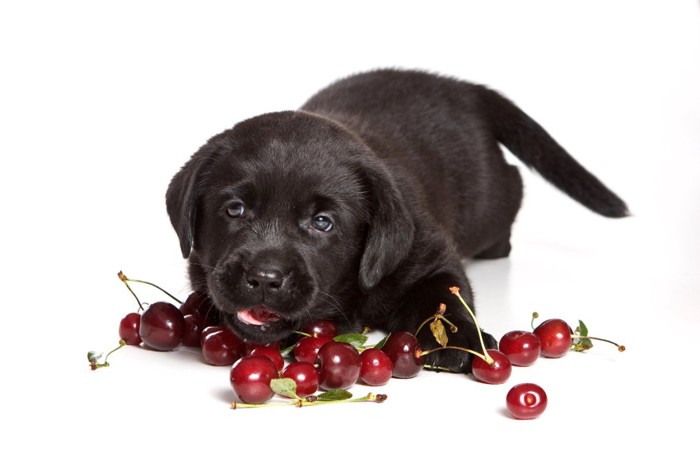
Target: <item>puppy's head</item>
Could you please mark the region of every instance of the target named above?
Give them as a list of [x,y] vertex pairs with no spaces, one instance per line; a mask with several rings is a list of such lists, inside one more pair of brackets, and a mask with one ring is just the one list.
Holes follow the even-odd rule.
[[171,181],[166,197],[168,213],[179,238],[183,256],[189,260],[193,288],[207,291],[222,314],[223,321],[242,337],[255,343],[279,340],[308,323],[319,318],[330,318],[350,324],[357,318],[351,305],[361,302],[361,295],[373,288],[387,275],[394,271],[407,254],[413,237],[413,223],[393,179],[367,146],[357,137],[335,122],[306,112],[283,112],[263,115],[243,122],[213,138],[190,159]]

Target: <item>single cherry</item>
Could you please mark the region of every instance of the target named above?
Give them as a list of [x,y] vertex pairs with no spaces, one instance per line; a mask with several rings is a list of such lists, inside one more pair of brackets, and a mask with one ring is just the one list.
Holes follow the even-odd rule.
[[213,327],[205,329],[201,343],[203,360],[208,363],[215,366],[224,366],[231,365],[243,355],[245,351],[245,345],[243,341],[235,335],[233,331],[227,327]]
[[208,295],[204,292],[200,291],[193,291],[188,296],[184,302],[180,306],[180,310],[183,316],[194,314],[201,316],[204,327],[219,324],[219,312]]
[[505,333],[499,342],[499,350],[507,356],[513,366],[528,366],[533,364],[539,358],[541,351],[541,346],[538,336],[531,332],[518,330]]
[[304,327],[301,331],[312,336],[321,336],[326,337],[333,338],[338,335],[337,327],[334,321],[327,319],[320,319]]
[[320,347],[317,358],[319,369],[319,386],[323,389],[327,390],[340,389],[348,389],[357,381],[360,374],[361,362],[360,355],[355,347],[347,343],[331,341]]
[[139,334],[144,344],[151,348],[156,350],[167,351],[175,349],[180,345],[185,327],[183,315],[175,306],[167,302],[154,302],[141,315]]
[[544,321],[535,328],[533,332],[539,339],[541,346],[541,355],[546,357],[557,358],[564,356],[570,350],[573,340],[572,336],[573,332],[570,326],[563,319],[549,319]]
[[486,351],[493,360],[493,363],[489,364],[482,358],[475,356],[472,360],[472,375],[478,380],[490,384],[500,384],[505,382],[510,376],[512,372],[512,366],[508,358],[504,353],[494,349],[490,349]]
[[201,347],[201,335],[204,325],[204,321],[201,315],[197,313],[184,315],[184,328],[182,340],[182,345],[189,347]]
[[547,405],[547,396],[543,389],[538,385],[531,383],[522,383],[512,387],[507,394],[506,399],[506,405],[507,409],[512,416],[517,419],[532,419],[537,417],[543,413]]
[[401,331],[391,333],[385,342],[381,349],[389,358],[393,364],[392,376],[398,378],[411,378],[417,375],[423,367],[425,361],[425,357],[420,355],[422,350],[416,337],[408,332]]
[[284,369],[281,375],[284,378],[290,378],[294,380],[296,384],[296,395],[302,398],[313,394],[318,391],[319,385],[319,375],[314,365],[306,362],[291,362]]
[[249,355],[254,355],[263,356],[271,359],[271,360],[276,366],[278,372],[281,372],[283,370],[285,363],[284,359],[279,350],[274,347],[258,346],[251,351]]
[[120,339],[124,340],[127,345],[139,345],[142,341],[140,334],[140,326],[141,316],[138,312],[133,312],[128,314],[120,321],[119,332]]
[[318,353],[320,348],[327,343],[332,341],[332,338],[322,336],[302,337],[295,345],[293,351],[296,361],[300,361],[315,364],[316,362]]
[[245,355],[250,355],[253,350],[259,347],[269,347],[275,349],[279,351],[281,346],[280,342],[278,341],[267,343],[255,343],[247,341],[245,343]]
[[374,386],[380,386],[386,384],[392,376],[393,370],[393,363],[386,353],[380,349],[370,348],[365,350],[360,354],[361,362],[359,381],[367,385]]
[[261,404],[267,401],[273,397],[274,393],[270,386],[271,380],[278,377],[278,373],[273,362],[269,358],[261,356],[244,356],[237,360],[230,369],[230,382],[233,390],[236,396],[241,402],[253,404]]

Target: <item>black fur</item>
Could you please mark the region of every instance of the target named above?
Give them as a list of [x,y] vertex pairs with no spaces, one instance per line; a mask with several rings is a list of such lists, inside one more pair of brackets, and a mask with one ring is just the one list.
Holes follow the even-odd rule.
[[[189,259],[192,288],[207,291],[221,311],[222,320],[247,340],[263,342],[282,339],[311,320],[329,317],[338,321],[344,331],[368,326],[389,331],[406,330],[412,332],[443,303],[447,305],[446,316],[459,327],[457,334],[449,334],[451,344],[480,350],[475,324],[449,288],[456,285],[473,309],[472,293],[461,260],[468,257],[499,258],[509,255],[511,227],[522,202],[522,182],[518,170],[506,162],[498,144],[502,144],[557,187],[595,212],[611,217],[627,216],[626,204],[574,160],[540,126],[504,97],[482,86],[417,71],[379,70],[342,79],[316,94],[300,110],[266,114],[242,122],[209,140],[172,179],[166,196],[168,212],[180,240],[183,256]],[[469,371],[471,358],[464,352],[444,351],[431,353],[427,362],[457,371]],[[275,312],[278,319],[258,325],[238,319],[240,310]],[[418,335],[424,349],[437,346],[427,327]],[[486,333],[487,346],[495,348],[496,340]],[[333,222],[331,230],[324,233],[328,218]]]

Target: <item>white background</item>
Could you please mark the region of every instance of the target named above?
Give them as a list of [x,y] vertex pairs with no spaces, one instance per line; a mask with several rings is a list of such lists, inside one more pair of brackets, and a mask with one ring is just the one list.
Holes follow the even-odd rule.
[[[97,2],[4,2],[0,8],[0,122],[3,318],[1,347],[0,464],[27,465],[57,460],[76,465],[227,465],[244,461],[293,465],[417,465],[630,465],[639,460],[687,466],[695,452],[694,425],[698,417],[696,339],[700,298],[700,187],[700,48],[698,4],[691,0],[614,1],[297,2]],[[121,269],[131,277],[153,281],[183,298],[188,293],[184,263],[165,212],[164,193],[170,178],[206,139],[245,118],[267,111],[295,109],[319,88],[347,74],[382,66],[416,67],[483,83],[507,94],[554,135],[557,140],[628,202],[634,216],[621,220],[604,219],[580,207],[525,169],[526,198],[514,230],[511,258],[468,264],[482,325],[498,336],[512,329],[529,329],[531,313],[587,323],[591,333],[626,344],[627,353],[599,343],[590,351],[515,369],[510,380],[500,387],[481,384],[464,375],[424,373],[412,380],[393,380],[381,390],[390,396],[386,403],[231,411],[227,368],[206,366],[193,351],[158,353],[130,347],[111,355],[111,367],[90,372],[85,355],[88,350],[108,350],[117,344],[117,322],[136,305],[115,274]],[[514,421],[504,413],[505,394],[511,385],[526,381],[540,383],[551,400],[545,415],[534,421]],[[136,288],[145,302],[163,298],[149,288]]]

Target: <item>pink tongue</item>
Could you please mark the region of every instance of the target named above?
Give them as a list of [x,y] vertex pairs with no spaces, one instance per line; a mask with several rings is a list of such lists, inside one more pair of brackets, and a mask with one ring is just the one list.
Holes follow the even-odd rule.
[[262,307],[256,307],[250,309],[242,310],[237,313],[238,318],[244,322],[248,324],[259,326],[266,324],[271,321],[275,321],[281,318],[274,312],[269,311]]

